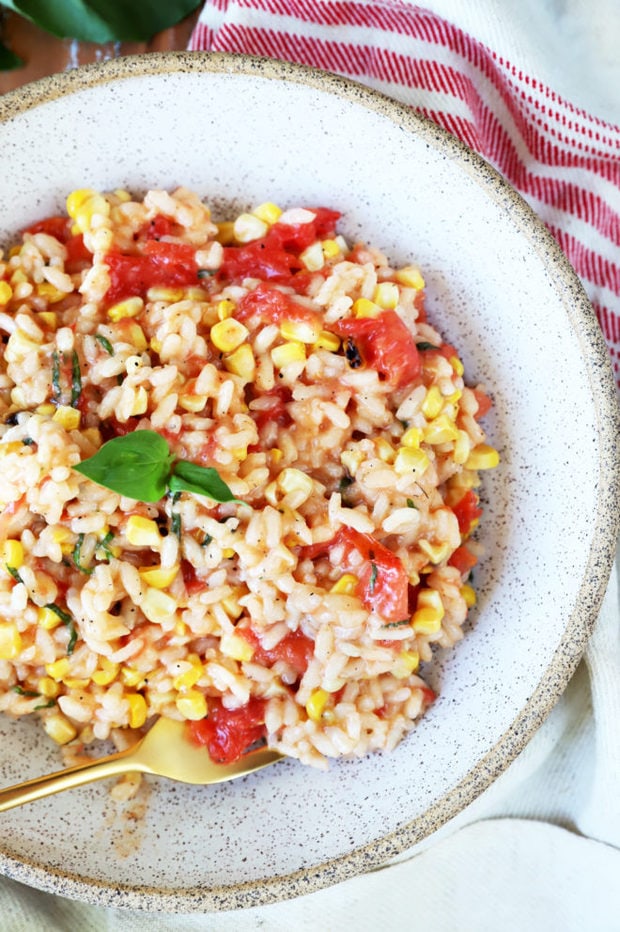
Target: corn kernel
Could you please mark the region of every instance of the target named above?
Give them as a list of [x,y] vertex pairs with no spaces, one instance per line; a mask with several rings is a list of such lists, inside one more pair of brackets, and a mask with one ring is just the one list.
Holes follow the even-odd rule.
[[45,665],[45,668],[47,675],[57,682],[62,680],[70,671],[70,661],[66,658],[60,658],[60,659]]
[[223,635],[220,641],[220,649],[225,656],[240,662],[246,662],[251,660],[254,653],[254,647],[240,635],[233,633]]
[[306,321],[299,321],[289,320],[282,323],[280,327],[280,335],[286,340],[298,341],[305,344],[313,344],[319,339],[320,331],[316,325]]
[[453,460],[458,465],[464,465],[468,458],[471,450],[471,444],[469,436],[464,430],[458,430],[458,435],[454,444],[453,453]]
[[2,546],[2,563],[16,569],[22,566],[24,559],[24,550],[21,541],[14,539],[6,539]]
[[54,630],[61,623],[61,619],[53,610],[46,606],[43,606],[38,609],[38,615],[37,622],[40,627],[47,631]]
[[222,551],[222,555],[223,559],[231,559],[235,556],[235,552],[233,548],[224,548]]
[[148,397],[146,389],[142,384],[136,388],[131,408],[131,415],[135,416],[146,413],[148,405]]
[[231,353],[225,356],[222,361],[224,368],[229,372],[247,381],[253,380],[256,372],[256,363],[252,349],[249,343],[242,343],[238,348]]
[[359,582],[358,577],[353,574],[345,573],[334,583],[330,589],[330,593],[350,595],[354,595],[357,589]]
[[57,315],[55,311],[42,311],[38,313],[37,318],[38,320],[43,322],[50,330],[55,331],[57,327]]
[[125,530],[126,537],[129,543],[135,546],[154,547],[158,547],[161,543],[161,537],[158,526],[154,520],[138,515],[131,515],[127,522]]
[[472,586],[468,584],[464,584],[460,589],[460,593],[464,600],[468,608],[475,606],[477,600],[476,593]]
[[115,189],[113,193],[121,203],[127,202],[131,200],[131,195],[126,190],[122,189]]
[[59,405],[56,410],[52,418],[53,422],[57,423],[67,431],[74,430],[79,428],[81,416],[79,410],[73,407],[63,405]]
[[192,413],[199,413],[203,411],[208,400],[208,395],[184,394],[180,394],[178,402],[180,407]]
[[129,705],[129,726],[132,728],[139,728],[143,726],[147,717],[147,704],[145,699],[140,693],[128,693],[125,697]]
[[146,297],[149,302],[162,301],[172,303],[181,301],[185,296],[184,288],[172,288],[164,286],[152,286],[147,290]]
[[331,259],[337,257],[341,252],[340,244],[334,239],[323,240],[321,244],[324,255],[326,259]]
[[374,302],[384,309],[394,309],[397,307],[400,295],[398,285],[393,282],[381,282],[376,286],[373,298]]
[[125,686],[134,687],[144,682],[144,674],[140,671],[132,667],[126,666],[121,668],[121,679]]
[[0,456],[6,456],[18,452],[22,451],[25,447],[21,441],[12,441],[10,442],[2,442],[0,448]]
[[78,233],[86,232],[90,228],[92,220],[95,215],[108,216],[110,212],[110,204],[101,194],[85,189],[71,193],[67,199],[67,212],[75,221],[71,231]]
[[394,276],[399,283],[407,287],[413,288],[416,290],[422,290],[425,286],[425,282],[423,277],[418,268],[414,266],[406,266],[396,271]]
[[317,271],[323,268],[325,262],[325,258],[321,242],[316,241],[304,250],[299,257],[307,270],[312,272]]
[[229,245],[233,243],[235,239],[234,224],[232,221],[226,221],[217,224],[218,232],[216,238],[222,245]]
[[68,214],[72,219],[76,219],[79,211],[89,199],[90,199],[98,193],[91,189],[78,189],[71,192],[66,199],[66,209]]
[[428,389],[421,407],[422,412],[427,419],[431,420],[438,416],[443,408],[444,400],[438,387],[434,385]]
[[66,297],[67,293],[60,290],[48,282],[43,282],[37,285],[36,292],[38,296],[44,298],[50,304],[55,304]]
[[314,486],[313,481],[310,476],[298,469],[291,467],[286,467],[279,475],[276,481],[280,489],[286,494],[293,492],[302,492],[307,497],[312,493]]
[[466,469],[475,471],[494,468],[499,464],[499,454],[497,450],[492,447],[485,444],[478,444],[471,452],[465,464]]
[[344,450],[340,455],[340,460],[342,464],[351,476],[355,476],[358,468],[364,460],[364,454],[358,450]]
[[206,716],[208,708],[205,696],[200,692],[196,690],[190,690],[178,696],[175,703],[178,711],[186,720],[200,720]]
[[277,465],[282,459],[284,454],[281,449],[277,448],[273,448],[269,451],[270,455],[271,461],[273,465]]
[[99,667],[91,676],[92,681],[97,685],[103,686],[111,683],[117,677],[120,668],[119,664],[111,661],[105,657],[101,657],[99,661]]
[[313,349],[324,349],[333,352],[337,352],[340,347],[341,342],[339,337],[328,331],[321,331],[316,341],[313,345]]
[[162,567],[151,567],[139,570],[140,576],[148,585],[158,589],[165,589],[170,585],[177,575],[179,571],[179,564],[174,565],[166,568]]
[[242,323],[231,317],[219,321],[211,327],[210,334],[211,341],[216,348],[222,352],[231,352],[245,342],[249,334],[248,330]]
[[404,475],[408,473],[413,472],[415,476],[421,476],[426,470],[430,464],[430,460],[424,450],[407,447],[400,447],[396,455],[394,463],[394,470],[399,475]]
[[282,210],[275,204],[271,202],[265,202],[256,207],[252,212],[257,217],[265,223],[269,225],[275,224],[282,214]]
[[233,315],[236,306],[232,301],[224,299],[218,302],[217,309],[217,316],[219,321],[225,320]]
[[457,356],[453,356],[449,360],[456,374],[461,377],[464,373],[464,367],[462,362]]
[[22,647],[22,638],[15,623],[10,622],[0,624],[0,660],[13,660],[21,653]]
[[65,745],[76,737],[77,733],[76,729],[69,720],[59,713],[46,717],[43,723],[43,727],[50,738],[60,745]]
[[418,669],[420,659],[418,651],[404,650],[399,653],[395,659],[394,665],[392,669],[392,675],[399,679],[405,679]]
[[140,606],[143,612],[148,619],[154,623],[159,623],[167,621],[174,616],[177,608],[176,600],[167,594],[153,587],[149,587],[146,592]]
[[394,462],[396,453],[392,445],[385,438],[379,437],[375,442],[375,450],[379,458],[386,463],[390,463]]
[[359,298],[353,303],[352,310],[356,318],[376,318],[382,313],[383,309],[380,305],[366,298]]
[[272,349],[270,355],[275,366],[280,369],[291,363],[305,361],[306,357],[306,349],[303,343],[296,341],[291,341],[277,346]]
[[420,591],[417,602],[417,607],[412,618],[412,624],[416,633],[429,635],[437,633],[441,630],[441,622],[444,616],[445,612],[440,594],[437,590],[427,588]]
[[451,442],[457,440],[459,432],[453,420],[446,415],[440,415],[430,422],[423,432],[423,437],[425,442],[431,445],[438,445]]
[[66,687],[72,689],[85,689],[89,684],[90,680],[87,678],[66,678],[62,681]]
[[53,541],[55,543],[63,544],[73,540],[72,532],[68,528],[58,525],[53,527],[50,533]]
[[238,619],[242,614],[244,609],[243,608],[239,601],[240,596],[245,592],[242,588],[237,588],[228,596],[224,597],[221,601],[221,605],[229,616],[234,620]]
[[141,353],[147,349],[148,345],[146,337],[142,328],[137,321],[127,319],[127,322],[124,326],[124,331],[123,331],[126,341],[132,344],[135,348],[136,352]]
[[422,430],[418,427],[413,426],[413,427],[408,428],[402,436],[400,441],[402,446],[410,448],[419,448],[420,444],[422,441],[423,435]]
[[237,242],[242,243],[247,243],[262,238],[268,231],[268,225],[258,217],[252,214],[246,213],[242,213],[235,219],[233,227],[234,237]]
[[6,305],[10,300],[13,294],[13,290],[7,281],[0,281],[0,305]]
[[316,688],[311,694],[305,706],[308,717],[310,720],[317,723],[321,721],[322,716],[331,695],[325,690],[321,688]]
[[173,681],[174,688],[179,691],[191,689],[200,679],[205,671],[202,663],[198,662],[193,663],[189,669],[175,677]]
[[449,554],[451,549],[449,543],[433,544],[425,539],[418,540],[418,545],[420,549],[428,558],[433,564],[440,564]]
[[52,403],[46,403],[36,406],[35,413],[45,416],[52,415],[56,412],[56,408]]
[[122,319],[136,317],[144,310],[144,303],[142,297],[134,296],[126,299],[110,307],[107,312],[108,316],[113,322],[117,322]]
[[12,275],[10,280],[12,285],[22,284],[28,281],[26,274],[24,273],[22,269],[17,269]]
[[61,688],[58,683],[49,677],[41,677],[38,681],[37,686],[37,690],[40,694],[42,696],[49,699],[56,698],[59,694]]

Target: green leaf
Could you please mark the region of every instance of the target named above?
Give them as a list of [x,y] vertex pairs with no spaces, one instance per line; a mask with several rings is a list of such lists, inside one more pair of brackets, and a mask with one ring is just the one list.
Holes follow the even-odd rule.
[[121,41],[146,41],[159,32],[176,24],[200,5],[200,0],[103,0],[4,0],[3,5],[30,20],[46,31],[61,38],[71,38],[98,43]]
[[0,70],[12,70],[21,67],[25,64],[21,58],[0,42]]
[[151,430],[137,430],[130,433],[107,441],[94,455],[74,467],[79,472],[98,484],[127,497],[146,502],[157,502],[166,494],[173,459],[166,440],[156,432]]
[[169,487],[172,492],[185,491],[206,496],[220,503],[238,501],[214,468],[201,466],[184,460],[180,460],[175,463],[169,482]]

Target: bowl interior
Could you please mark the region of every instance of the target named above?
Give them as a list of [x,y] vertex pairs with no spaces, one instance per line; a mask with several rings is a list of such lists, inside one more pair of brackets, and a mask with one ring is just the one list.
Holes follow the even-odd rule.
[[[439,653],[427,674],[441,697],[415,730],[392,754],[334,764],[327,775],[287,762],[240,781],[214,788],[193,788],[148,780],[132,803],[112,803],[106,783],[75,791],[3,815],[0,868],[26,882],[96,902],[181,910],[234,907],[302,893],[378,863],[425,836],[470,801],[515,756],[556,700],[580,656],[608,575],[615,536],[615,391],[594,317],[569,266],[526,206],[484,163],[410,111],[342,80],[279,64],[199,55],[164,56],[111,63],[44,82],[0,101],[0,241],[9,242],[19,228],[59,210],[72,188],[193,188],[213,204],[215,217],[271,199],[283,206],[324,205],[342,210],[344,235],[380,246],[394,262],[417,261],[426,276],[430,319],[462,353],[469,383],[484,382],[496,404],[486,423],[491,442],[501,450],[502,465],[483,481],[485,512],[479,537],[487,551],[475,578],[480,597],[463,642],[447,654]],[[43,740],[35,723],[0,720],[2,783],[7,784],[59,767],[59,754]]]

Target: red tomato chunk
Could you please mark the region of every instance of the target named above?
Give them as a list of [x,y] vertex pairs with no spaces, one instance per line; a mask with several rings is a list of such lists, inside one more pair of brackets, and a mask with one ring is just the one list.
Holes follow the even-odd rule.
[[199,285],[198,268],[195,258],[195,249],[190,245],[164,242],[149,238],[144,244],[142,253],[133,255],[111,252],[105,258],[105,262],[109,269],[111,283],[105,297],[106,304],[111,305],[131,296],[145,297],[149,288],[155,286],[165,286],[171,288],[195,285]]
[[191,740],[196,744],[206,746],[212,760],[218,763],[231,763],[238,760],[254,746],[265,738],[266,732],[264,721],[266,701],[253,697],[246,705],[236,709],[226,709],[219,699],[208,698],[209,713],[204,719],[188,722],[188,728]]
[[421,375],[421,366],[420,355],[411,332],[395,311],[387,310],[375,318],[349,318],[340,321],[331,328],[340,337],[350,339],[361,356],[361,361],[375,370],[395,388],[399,388],[416,380]]
[[254,653],[252,657],[253,662],[269,667],[273,666],[278,661],[283,661],[289,666],[301,677],[306,671],[314,652],[314,641],[298,630],[289,633],[271,649],[267,650],[263,648],[257,635],[251,628],[236,630],[254,647]]

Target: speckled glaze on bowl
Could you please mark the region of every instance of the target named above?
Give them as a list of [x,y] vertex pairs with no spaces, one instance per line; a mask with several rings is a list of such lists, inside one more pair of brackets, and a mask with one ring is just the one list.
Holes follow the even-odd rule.
[[[244,907],[297,896],[377,866],[427,836],[460,811],[497,777],[531,737],[564,689],[580,657],[600,605],[615,549],[618,507],[618,418],[616,392],[602,337],[580,283],[552,239],[518,195],[481,159],[408,109],[344,79],[278,62],[240,57],[189,53],[121,59],[44,80],[0,99],[0,241],[8,242],[19,228],[61,208],[66,192],[79,187],[144,189],[187,185],[218,206],[246,207],[270,199],[283,205],[324,204],[344,211],[344,233],[381,246],[396,263],[416,259],[426,273],[430,317],[462,352],[469,380],[485,382],[495,397],[495,411],[486,424],[503,462],[484,482],[485,515],[480,536],[488,552],[475,577],[480,596],[465,640],[452,651],[438,656],[429,674],[441,697],[418,727],[392,754],[334,764],[327,775],[288,761],[228,785],[203,789],[147,779],[136,801],[112,803],[105,783],[74,791],[1,815],[0,870],[26,884],[99,904],[181,912]],[[34,722],[0,721],[0,780],[6,785],[59,767],[59,756]]]

